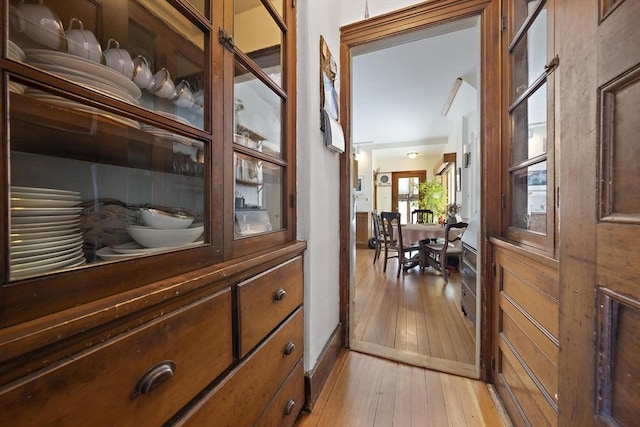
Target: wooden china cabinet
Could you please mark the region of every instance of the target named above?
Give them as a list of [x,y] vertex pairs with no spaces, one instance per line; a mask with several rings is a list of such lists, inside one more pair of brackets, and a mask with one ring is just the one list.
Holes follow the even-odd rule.
[[[307,244],[295,240],[295,17],[291,4],[274,0],[11,0],[2,2],[2,125],[0,225],[3,229],[0,262],[0,425],[292,425],[304,403],[303,366],[303,253]],[[74,30],[91,45],[93,35],[103,51],[99,62],[72,52]],[[104,50],[118,46],[122,63],[109,64]],[[161,223],[152,223],[144,214],[153,214]]]

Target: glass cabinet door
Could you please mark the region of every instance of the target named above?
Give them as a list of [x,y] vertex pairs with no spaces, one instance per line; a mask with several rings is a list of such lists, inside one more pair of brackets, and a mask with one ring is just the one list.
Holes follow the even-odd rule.
[[[49,0],[13,0],[9,2],[8,48],[2,60],[6,91],[8,125],[4,132],[8,165],[8,226],[9,232],[7,280],[13,282],[82,267],[98,266],[165,253],[209,246],[209,212],[207,194],[212,146],[210,111],[210,23],[204,15],[208,8],[202,0],[175,6],[163,0],[113,1],[106,2]],[[202,13],[188,12],[194,8]]]
[[286,142],[283,136],[285,127],[284,113],[287,94],[283,88],[285,55],[283,49],[286,27],[282,17],[282,3],[256,0],[234,0],[234,31],[233,35],[235,56],[234,91],[234,147],[235,181],[234,208],[235,212],[234,235],[236,239],[281,230],[286,227],[284,211],[284,179],[287,163],[284,149]]

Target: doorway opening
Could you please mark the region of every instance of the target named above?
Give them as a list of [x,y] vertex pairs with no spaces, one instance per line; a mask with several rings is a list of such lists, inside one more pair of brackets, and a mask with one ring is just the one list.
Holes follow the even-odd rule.
[[[461,309],[460,274],[449,274],[449,281],[434,272],[420,272],[418,268],[406,271],[396,280],[396,260],[389,260],[385,274],[383,262],[373,263],[373,251],[349,249],[355,255],[348,261],[343,261],[343,267],[355,266],[345,289],[343,282],[341,295],[348,297],[347,313],[343,318],[347,323],[347,341],[352,349],[419,366],[476,378],[487,378],[484,358],[487,352],[480,353],[481,343],[487,339],[482,315],[485,293],[480,284],[484,270],[482,262],[478,262],[474,316],[471,320]],[[364,151],[371,159],[371,171],[357,172],[370,180],[373,196],[371,205],[351,203],[349,217],[353,218],[356,210],[396,210],[405,212],[404,222],[408,222],[413,200],[410,192],[397,191],[396,197],[389,197],[390,207],[381,209],[377,202],[386,188],[375,186],[374,177],[380,170],[395,172],[422,170],[426,172],[426,179],[434,178],[433,165],[411,168],[395,167],[382,157],[375,158],[386,150],[418,151],[416,147],[429,152],[435,158],[446,152],[454,151],[462,161],[449,170],[446,183],[456,196],[449,198],[463,205],[465,219],[476,221],[473,232],[479,261],[483,255],[479,243],[483,232],[479,218],[481,211],[481,145],[484,134],[480,112],[484,111],[487,82],[485,75],[486,65],[481,61],[480,50],[483,38],[488,37],[486,9],[492,2],[474,6],[476,10],[448,11],[446,20],[440,17],[443,10],[433,11],[427,3],[419,20],[409,20],[408,26],[399,25],[404,18],[400,16],[393,26],[382,19],[378,25],[370,20],[343,27],[342,40],[347,49],[342,49],[342,81],[347,83],[341,93],[342,109],[349,112],[350,122],[342,124],[351,143],[359,144],[355,134],[358,123],[352,107],[358,86],[353,73],[355,58],[361,55],[466,31],[475,32],[477,57],[474,69],[450,75],[452,82],[461,77],[478,96],[472,106],[476,116],[471,118],[464,108],[455,112],[457,136],[444,135],[422,141],[405,141],[405,145],[387,141],[360,143],[358,152]],[[425,94],[429,102],[439,103],[440,110],[447,100],[436,101]],[[440,64],[441,58],[430,56],[431,64]],[[443,351],[423,352],[420,347],[433,349],[438,347]],[[460,338],[464,333],[471,336],[471,343]],[[374,312],[385,313],[385,317],[374,318]],[[455,55],[456,48],[441,46]],[[391,114],[386,126],[394,126]],[[368,284],[368,289],[360,288],[359,282]],[[449,356],[457,352],[465,357]],[[399,15],[405,14],[407,10],[400,10]],[[395,344],[404,342],[404,348]],[[451,149],[454,138],[456,147]],[[433,318],[439,312],[440,319]],[[374,74],[381,70],[370,70]]]

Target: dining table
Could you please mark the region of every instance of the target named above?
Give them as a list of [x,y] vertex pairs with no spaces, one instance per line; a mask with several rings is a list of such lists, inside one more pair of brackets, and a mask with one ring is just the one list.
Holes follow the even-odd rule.
[[[412,244],[418,244],[419,241],[425,239],[434,239],[439,238],[443,239],[445,236],[445,227],[438,224],[422,224],[416,223],[414,224],[405,224],[401,225],[403,242],[404,245],[408,246]],[[463,232],[464,230],[454,228],[450,230],[450,238],[455,238]],[[397,226],[394,226],[394,233],[397,233]]]
[[[445,226],[437,224],[428,224],[412,223],[410,224],[401,224],[403,245],[406,246],[419,246],[419,241],[426,239],[445,239]],[[413,262],[409,263],[405,266],[405,271],[419,265],[419,252],[410,257]],[[460,235],[464,232],[464,229],[460,229],[452,228],[450,231],[450,239],[453,239]],[[397,225],[393,225],[393,229],[394,235],[397,235]]]

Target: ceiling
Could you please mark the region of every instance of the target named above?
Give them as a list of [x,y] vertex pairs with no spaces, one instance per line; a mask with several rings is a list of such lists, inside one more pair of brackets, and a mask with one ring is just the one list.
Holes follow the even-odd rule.
[[388,157],[403,156],[409,151],[415,151],[422,155],[440,155],[453,126],[453,122],[442,115],[443,109],[451,93],[455,80],[459,77],[477,89],[480,49],[479,18],[469,18],[464,20],[448,23],[371,43],[352,49],[352,95],[353,143]]

